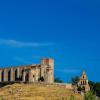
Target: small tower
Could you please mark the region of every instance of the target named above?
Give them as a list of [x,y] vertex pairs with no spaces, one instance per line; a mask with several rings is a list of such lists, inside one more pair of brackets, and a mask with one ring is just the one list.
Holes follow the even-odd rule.
[[53,83],[54,81],[54,60],[50,58],[43,58],[41,61],[41,77],[44,77],[44,81],[48,83]]
[[88,92],[90,89],[88,82],[88,79],[86,75],[85,71],[83,71],[78,84],[79,86],[83,87],[85,92]]

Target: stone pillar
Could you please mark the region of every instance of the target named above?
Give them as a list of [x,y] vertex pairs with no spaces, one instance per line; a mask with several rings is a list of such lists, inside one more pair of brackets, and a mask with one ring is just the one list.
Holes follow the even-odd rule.
[[22,77],[23,75],[22,81],[25,82],[25,76],[26,74],[24,69],[23,73]]
[[20,68],[17,68],[17,78],[20,78]]
[[0,70],[0,82],[2,82],[2,70]]
[[4,82],[7,82],[8,80],[8,69],[4,69]]
[[9,69],[11,70],[10,72],[11,76],[10,74],[11,79],[10,77],[11,80],[9,81],[15,81],[15,72],[14,68]]
[[32,70],[29,70],[29,82],[34,82],[35,81],[35,77],[34,70],[30,69]]
[[45,68],[42,64],[41,67],[41,77],[45,77]]
[[46,70],[45,81],[45,82],[49,83],[53,83],[54,82],[53,79],[53,71],[49,66]]
[[39,71],[38,66],[36,66],[36,70],[35,73],[36,71],[35,77],[35,81],[38,82],[39,76]]

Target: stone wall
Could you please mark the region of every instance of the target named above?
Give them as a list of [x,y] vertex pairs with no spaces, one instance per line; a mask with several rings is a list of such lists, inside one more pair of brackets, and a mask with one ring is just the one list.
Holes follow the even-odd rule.
[[12,67],[4,68],[0,69],[0,82],[16,82],[20,81],[25,82],[38,82],[40,77],[43,77],[44,78],[44,82],[49,83],[53,83],[54,81],[54,61],[53,59],[45,58],[41,60],[41,64],[35,64],[24,66]]

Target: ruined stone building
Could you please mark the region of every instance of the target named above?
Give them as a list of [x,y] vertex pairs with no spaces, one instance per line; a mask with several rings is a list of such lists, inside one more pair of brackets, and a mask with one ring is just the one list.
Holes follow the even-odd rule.
[[34,82],[43,81],[49,83],[53,83],[54,81],[54,60],[49,58],[45,58],[43,59],[42,59],[40,64],[34,64],[23,66],[14,67],[13,65],[13,67],[1,68],[0,71],[0,83],[5,82]]
[[79,86],[83,87],[85,92],[88,92],[90,89],[90,87],[88,83],[88,79],[86,74],[85,71],[83,71],[78,83]]

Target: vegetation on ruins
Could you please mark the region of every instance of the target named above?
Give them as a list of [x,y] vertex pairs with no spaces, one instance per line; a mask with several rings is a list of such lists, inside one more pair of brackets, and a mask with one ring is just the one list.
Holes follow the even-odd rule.
[[43,82],[44,81],[44,77],[42,76],[37,80]]
[[63,83],[63,81],[58,77],[57,76],[54,80],[54,82],[59,83]]
[[[90,96],[95,95],[97,96],[100,97],[100,82],[96,82],[96,83],[92,81],[89,81],[89,86],[90,86],[90,92],[86,94],[86,97]],[[73,85],[77,86],[77,89],[78,91],[83,91],[85,89],[80,86],[77,86],[79,80],[79,77],[78,76],[76,76],[72,78],[72,83]],[[91,98],[92,98],[92,97]],[[90,100],[90,99],[89,99]],[[92,100],[92,99],[91,100]],[[93,100],[94,100],[94,99]]]
[[96,83],[92,81],[89,81],[89,83],[91,91],[93,91],[93,94],[96,94],[99,98],[100,96],[100,82],[96,82]]
[[87,92],[84,96],[84,100],[96,100],[96,96],[92,94],[94,93],[91,91]]
[[84,91],[84,87],[78,86],[77,89],[79,91]]
[[79,81],[79,76],[74,76],[76,77],[73,77],[71,81],[72,83],[72,85],[77,85]]

